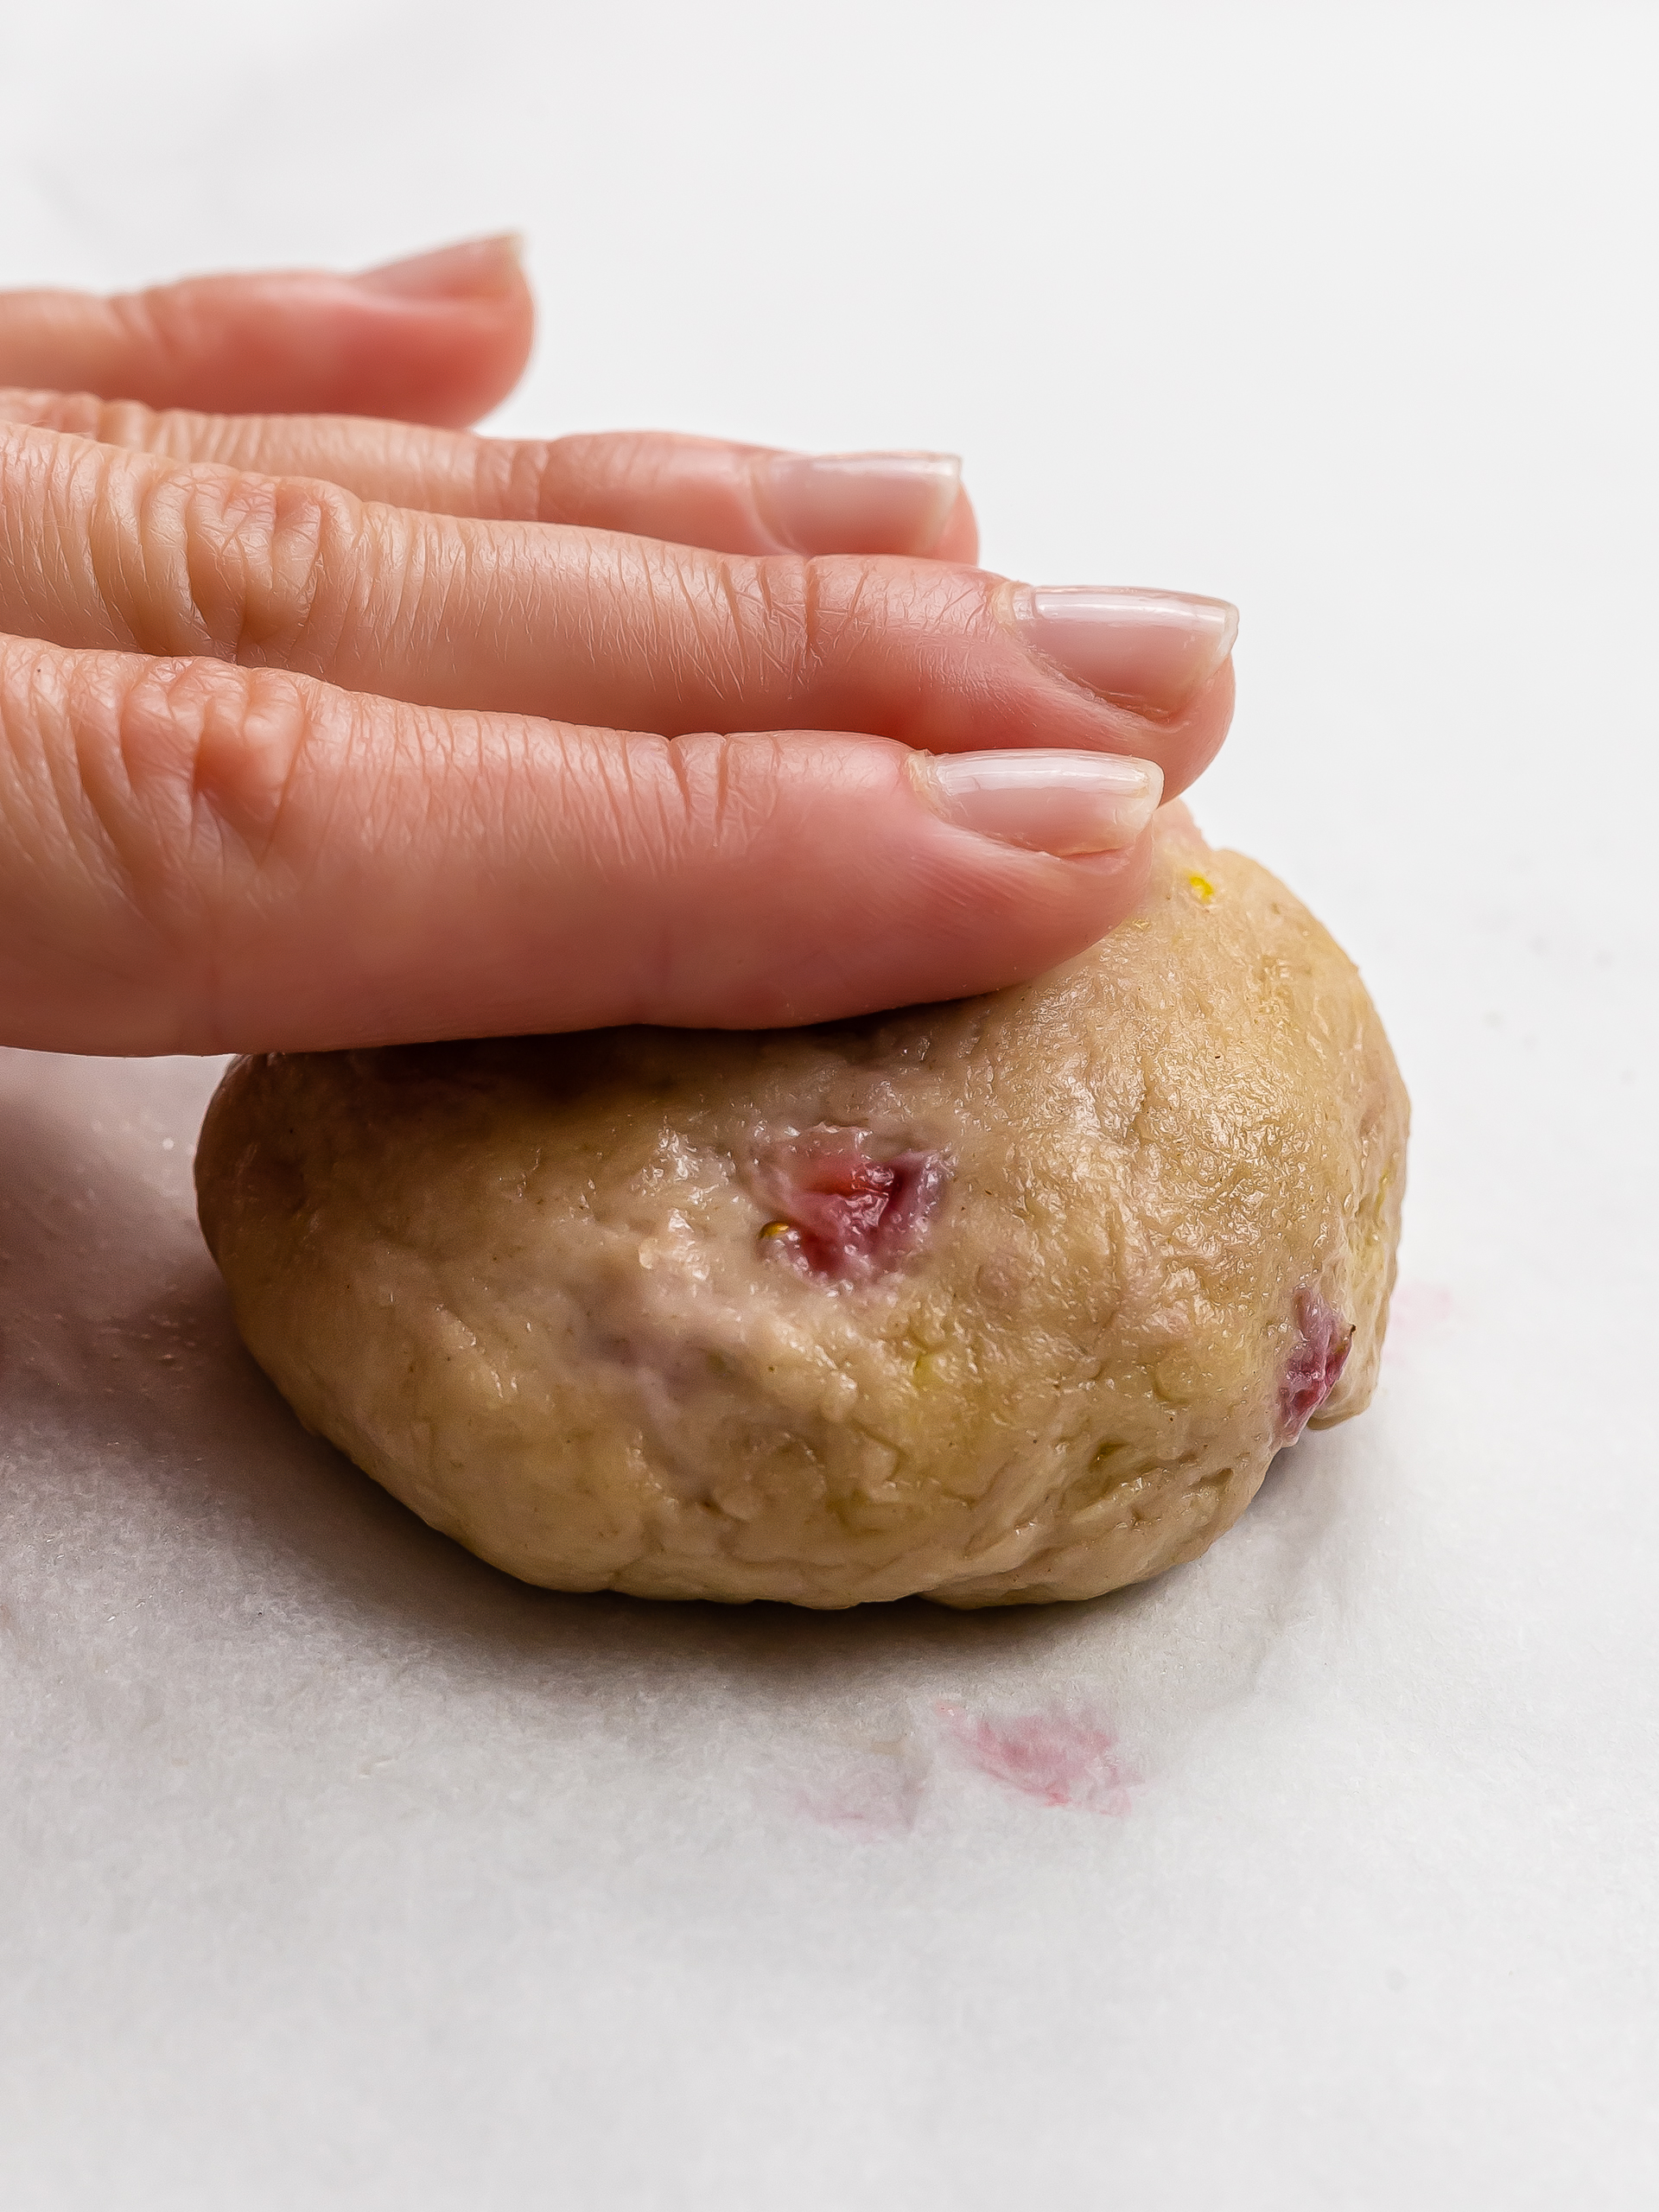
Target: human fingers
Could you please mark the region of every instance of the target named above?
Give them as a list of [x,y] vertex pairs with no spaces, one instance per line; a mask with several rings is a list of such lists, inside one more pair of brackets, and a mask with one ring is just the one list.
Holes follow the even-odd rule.
[[1222,602],[1165,592],[1029,588],[973,569],[879,556],[728,556],[640,538],[536,524],[478,522],[365,504],[334,485],[176,464],[53,432],[0,427],[0,629],[69,645],[201,655],[294,669],[352,689],[431,705],[501,710],[673,735],[708,729],[848,729],[940,753],[1015,747],[1115,751],[1157,760],[1173,791],[1192,780],[1219,746],[1230,713],[1233,611]]
[[68,433],[184,462],[205,462],[261,474],[324,478],[376,503],[484,519],[562,523],[635,534],[728,552],[897,553],[970,563],[977,554],[977,527],[956,457],[924,452],[811,455],[669,433],[634,432],[574,435],[547,441],[493,439],[415,424],[347,416],[223,415],[101,400],[91,394],[0,388],[0,420]]
[[1145,880],[1157,769],[1115,757],[1024,753],[933,760],[877,738],[829,733],[655,737],[505,715],[449,713],[346,693],[283,671],[55,648],[0,639],[0,1039],[45,1050],[130,1053],[302,1049],[642,1022],[743,1027],[797,1023],[989,989],[1036,974],[1090,943],[1130,910]]
[[486,412],[515,385],[529,355],[534,308],[513,238],[476,240],[352,276],[309,270],[199,277],[111,298],[60,289],[0,293],[0,385],[93,392],[162,408],[324,412],[463,424]]

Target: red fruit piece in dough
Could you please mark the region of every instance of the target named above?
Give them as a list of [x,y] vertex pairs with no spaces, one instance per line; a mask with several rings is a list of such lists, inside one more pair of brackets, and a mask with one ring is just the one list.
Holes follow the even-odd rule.
[[1294,1442],[1331,1393],[1342,1372],[1352,1342],[1353,1327],[1328,1305],[1317,1291],[1306,1288],[1298,1293],[1294,1309],[1298,1337],[1281,1381],[1281,1442]]
[[777,1206],[784,1229],[778,1239],[810,1273],[831,1281],[862,1280],[891,1266],[914,1247],[937,1207],[945,1178],[944,1162],[936,1152],[907,1151],[885,1160],[871,1160],[855,1149],[801,1148],[775,1158],[763,1178],[766,1198]]

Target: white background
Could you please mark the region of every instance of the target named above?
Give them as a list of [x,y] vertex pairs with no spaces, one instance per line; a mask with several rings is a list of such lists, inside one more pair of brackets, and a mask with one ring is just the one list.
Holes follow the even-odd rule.
[[[188,1152],[212,1069],[0,1058],[0,2177],[8,2207],[794,2208],[1637,2206],[1659,2192],[1653,2083],[1655,1825],[1654,1160],[1656,10],[1641,5],[978,4],[347,0],[16,7],[0,42],[0,281],[121,285],[238,263],[359,264],[474,231],[524,226],[544,315],[535,365],[502,428],[665,424],[823,448],[918,443],[964,452],[992,565],[1038,580],[1182,585],[1240,602],[1240,717],[1198,815],[1287,877],[1360,959],[1394,1036],[1417,1108],[1402,1298],[1376,1408],[1282,1459],[1247,1520],[1197,1566],[1097,1605],[957,1618],[916,1605],[830,1618],[563,1599],[518,1588],[430,1535],[297,1427],[237,1351],[188,1208]],[[1040,1803],[972,1767],[939,1706],[1005,1719],[1063,1709],[1117,1737],[1118,1809]]]

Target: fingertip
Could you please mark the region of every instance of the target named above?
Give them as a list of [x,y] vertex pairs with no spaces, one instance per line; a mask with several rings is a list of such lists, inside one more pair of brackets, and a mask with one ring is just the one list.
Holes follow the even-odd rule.
[[928,550],[929,557],[944,563],[971,566],[978,563],[979,538],[976,512],[965,487],[960,487],[938,540]]
[[1236,699],[1236,677],[1230,654],[1184,709],[1174,723],[1163,729],[1158,755],[1165,772],[1165,800],[1173,799],[1194,783],[1217,755],[1230,729]]
[[790,1018],[819,1020],[883,1010],[892,1007],[976,997],[1029,982],[1087,950],[1133,915],[1145,894],[1154,853],[1150,830],[1119,851],[1065,858],[990,846],[991,840],[963,838],[980,849],[953,854],[931,867],[919,863],[912,873],[911,911],[895,920],[886,942],[873,948],[862,978],[844,977],[836,1006]]
[[766,829],[739,880],[722,887],[721,904],[729,916],[748,905],[742,961],[723,969],[702,956],[664,972],[665,992],[642,1019],[732,1028],[798,1026],[919,1003],[975,996],[1028,981],[1085,949],[1132,913],[1144,893],[1154,849],[1150,827],[1116,849],[1060,858],[949,822],[918,791],[907,748],[882,741],[819,734],[759,753],[754,738],[720,740],[726,793],[765,786],[765,801],[745,810]]
[[341,410],[460,429],[474,423],[504,399],[521,377],[533,341],[535,308],[524,264],[522,233],[505,232],[400,258],[340,279],[372,317],[387,317],[385,329],[372,319],[366,326],[356,369],[364,380],[366,403]]
[[493,410],[517,385],[530,355],[534,334],[535,304],[520,269],[512,283],[496,290],[425,294],[377,289],[351,278],[338,280],[350,303],[340,315],[340,356],[334,398],[306,398],[301,410],[289,404],[273,411],[340,412],[425,423],[440,429],[462,429]]
[[36,381],[89,387],[103,397],[216,413],[365,415],[460,429],[492,410],[515,385],[528,358],[534,331],[534,302],[512,241],[496,238],[353,276],[327,272],[265,272],[192,278],[103,301],[64,295]]
[[960,489],[960,463],[954,455],[928,452],[879,451],[823,454],[755,448],[744,456],[755,508],[767,544],[808,556],[887,555],[915,558],[931,556],[954,512]]
[[523,262],[524,241],[522,232],[510,232],[460,242],[379,264],[349,276],[345,281],[365,291],[410,299],[457,300],[500,297],[527,290]]
[[[918,787],[906,764],[906,784],[916,804],[914,880],[918,889],[918,922],[944,918],[930,969],[906,995],[909,1000],[969,996],[1026,982],[1085,950],[1131,916],[1145,895],[1155,852],[1157,815],[1139,803],[1125,805],[1125,823],[1139,823],[1134,835],[1096,849],[1073,852],[1034,849],[1000,835],[982,834],[941,817]],[[1098,798],[1079,793],[1079,808]]]

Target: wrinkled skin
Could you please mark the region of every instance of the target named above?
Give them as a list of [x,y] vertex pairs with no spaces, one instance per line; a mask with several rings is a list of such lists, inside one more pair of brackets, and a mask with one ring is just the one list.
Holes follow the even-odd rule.
[[1093,942],[1133,910],[1145,883],[1154,812],[1200,774],[1230,725],[1236,611],[1223,601],[1156,587],[1027,582],[977,569],[977,524],[954,455],[912,452],[810,454],[654,431],[499,440],[454,429],[505,397],[529,353],[534,305],[512,239],[497,237],[355,273],[272,272],[194,279],[112,300],[66,291],[0,292],[0,1044],[99,1054],[296,1051],[642,1023],[747,1029],[829,1020],[1025,982]]
[[302,1416],[433,1524],[512,1573],[555,1587],[836,1606],[919,1593],[960,1606],[1092,1596],[1195,1556],[1237,1518],[1284,1443],[1363,1409],[1376,1379],[1399,1228],[1408,1103],[1385,1038],[1354,968],[1291,894],[1247,858],[1209,851],[1179,819],[1165,824],[1142,910],[1098,946],[1037,981],[987,997],[811,1029],[746,1034],[647,1030],[238,1061],[210,1109],[197,1166],[202,1221],[250,1347]]

